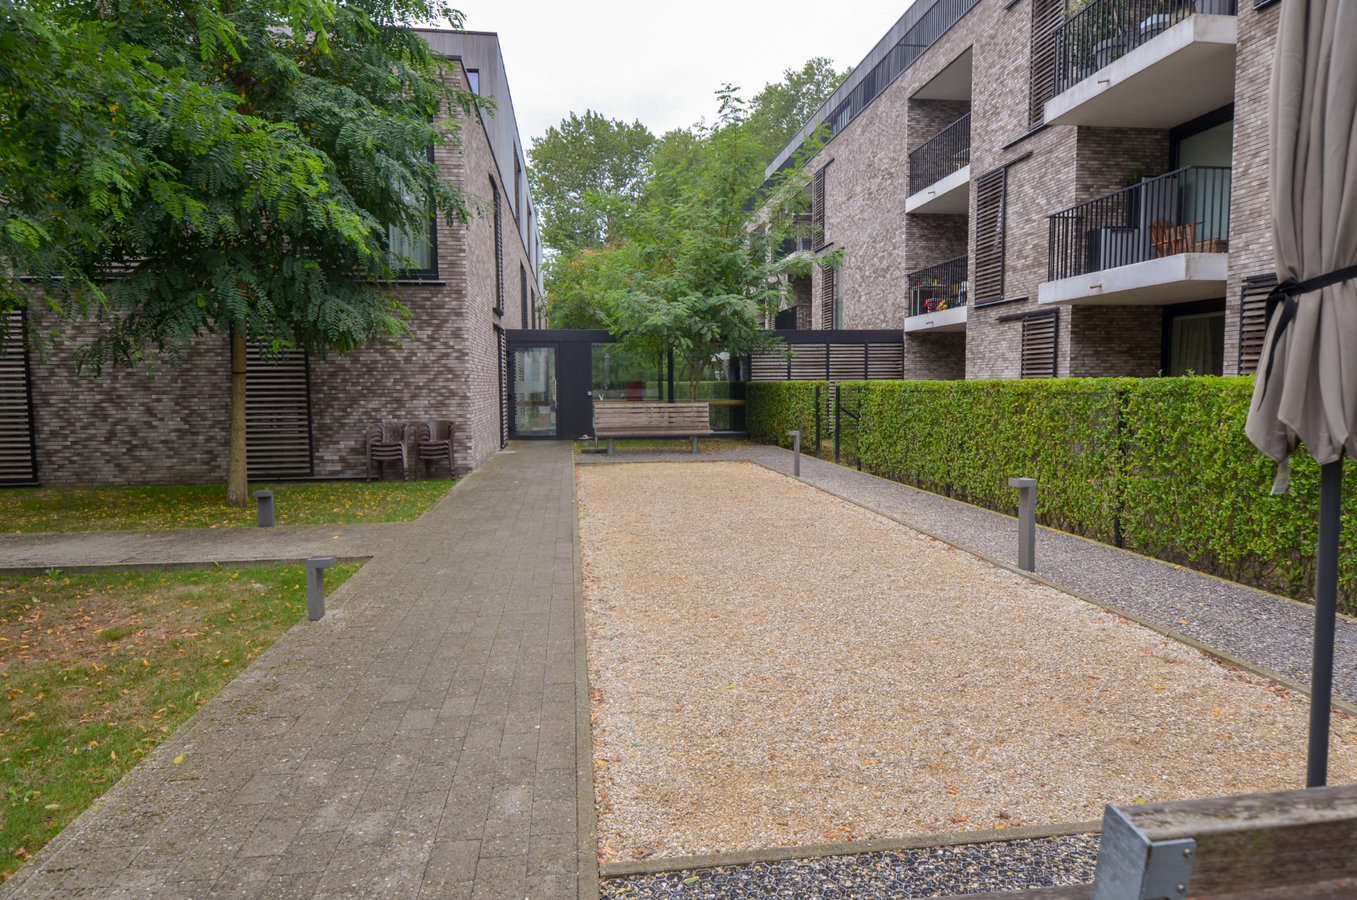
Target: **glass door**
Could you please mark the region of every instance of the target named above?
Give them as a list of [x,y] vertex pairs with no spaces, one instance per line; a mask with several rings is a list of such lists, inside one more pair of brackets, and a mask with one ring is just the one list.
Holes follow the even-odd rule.
[[528,347],[514,349],[512,360],[513,380],[513,431],[516,436],[530,437],[555,437],[557,433],[558,403],[556,347]]

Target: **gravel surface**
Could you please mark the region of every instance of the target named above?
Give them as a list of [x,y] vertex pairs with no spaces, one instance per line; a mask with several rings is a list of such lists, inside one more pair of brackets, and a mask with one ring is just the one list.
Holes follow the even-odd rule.
[[920,898],[1085,883],[1093,880],[1098,844],[1097,834],[1048,839],[958,846],[725,867],[605,880],[600,894],[607,900],[635,900],[679,898],[737,900],[744,898],[835,898],[839,900],[874,900],[881,898]]
[[[1062,532],[1040,528],[1037,545],[1037,571],[1043,576],[1072,590],[1140,616],[1220,650],[1305,684],[1309,684],[1313,627],[1313,608],[1295,601]],[[802,479],[962,546],[1016,564],[1016,523],[1013,518],[809,457],[802,456]],[[1340,616],[1336,637],[1335,696],[1357,704],[1357,620]],[[752,447],[745,450],[713,453],[712,459],[753,459],[790,474],[792,459],[789,451],[771,447]],[[679,459],[679,454],[646,454],[645,461]]]
[[[1219,664],[1195,650],[796,481],[745,462],[580,466],[581,542],[585,577],[601,858],[605,862],[1101,818],[1104,804],[1280,790],[1302,786],[1307,712],[1306,699]],[[1357,722],[1338,716],[1330,777],[1337,784],[1357,777]]]

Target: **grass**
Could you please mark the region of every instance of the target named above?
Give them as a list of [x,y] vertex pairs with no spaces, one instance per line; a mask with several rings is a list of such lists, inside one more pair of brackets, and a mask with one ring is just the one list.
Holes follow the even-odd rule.
[[[671,439],[655,439],[615,440],[615,448],[619,450],[678,451],[688,451],[690,447],[690,438],[673,438]],[[756,445],[751,441],[729,438],[701,438],[699,448],[703,451],[717,451],[736,450]],[[606,440],[599,440],[600,448],[606,444]],[[577,442],[576,453],[580,449]]]
[[[66,576],[53,569],[45,578],[0,578],[0,686],[6,701],[0,708],[0,879],[5,879],[88,806],[306,614],[305,570],[300,567]],[[343,583],[359,566],[345,564],[327,572],[327,591]]]
[[[257,524],[254,500],[245,508],[226,506],[226,485],[184,485],[87,488],[28,488],[0,491],[0,532],[57,532],[143,529],[245,527]],[[442,497],[456,481],[442,479],[406,482],[323,482],[251,485],[250,490],[271,489],[274,493],[276,522],[280,525],[333,524],[412,521]]]

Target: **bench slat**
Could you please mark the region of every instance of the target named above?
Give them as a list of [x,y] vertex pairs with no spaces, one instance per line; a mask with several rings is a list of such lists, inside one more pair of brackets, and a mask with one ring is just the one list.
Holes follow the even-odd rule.
[[625,401],[599,401],[594,404],[594,424],[596,437],[668,437],[699,436],[712,434],[709,403],[703,402],[672,403]]

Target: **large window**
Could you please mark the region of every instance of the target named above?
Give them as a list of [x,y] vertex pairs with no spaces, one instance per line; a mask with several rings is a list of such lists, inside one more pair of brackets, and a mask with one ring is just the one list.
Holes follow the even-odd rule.
[[421,277],[436,276],[438,271],[435,248],[436,240],[436,218],[430,215],[427,227],[423,232],[411,232],[393,225],[388,227],[388,246],[393,258],[393,265],[403,277]]
[[1175,377],[1189,375],[1223,375],[1225,316],[1224,300],[1220,299],[1173,305],[1164,308],[1164,350],[1163,371],[1165,375]]

